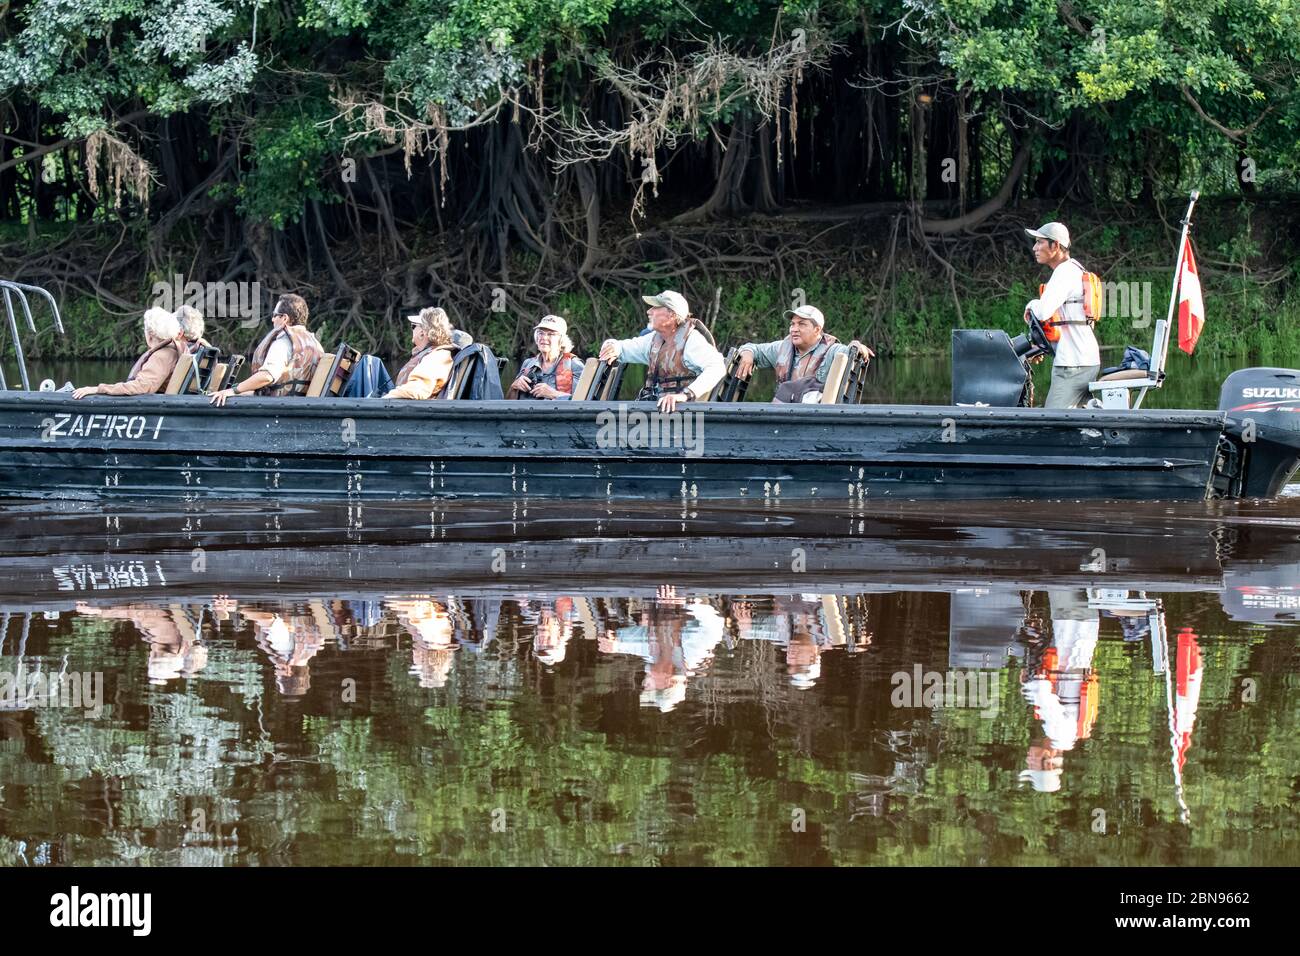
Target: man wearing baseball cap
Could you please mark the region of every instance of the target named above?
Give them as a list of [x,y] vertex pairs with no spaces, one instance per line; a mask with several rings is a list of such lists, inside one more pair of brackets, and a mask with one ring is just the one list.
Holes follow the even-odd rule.
[[583,362],[572,353],[573,345],[567,333],[567,323],[564,318],[552,314],[542,318],[534,328],[533,333],[538,354],[525,360],[521,365],[518,376],[509,389],[507,399],[527,398],[554,400],[571,400],[574,384],[579,380],[583,371]]
[[1070,236],[1067,227],[1059,222],[1050,222],[1037,229],[1025,229],[1026,233],[1035,239],[1033,253],[1037,263],[1052,267],[1053,273],[1038,297],[1027,304],[1024,321],[1029,322],[1030,313],[1042,322],[1060,313],[1054,322],[1061,330],[1052,369],[1051,385],[1045,404],[1046,408],[1080,408],[1089,398],[1088,383],[1095,381],[1100,371],[1099,347],[1090,322],[1084,311],[1084,266],[1070,256]]
[[870,349],[855,341],[849,345],[839,344],[836,337],[824,331],[825,318],[822,312],[814,306],[806,304],[783,313],[790,318],[789,334],[784,339],[763,344],[747,343],[740,347],[740,357],[735,376],[744,380],[751,375],[754,367],[776,369],[778,396],[774,401],[798,400],[798,396],[813,391],[820,392],[830,369],[830,361],[835,355],[857,349],[868,362],[874,354]]
[[656,295],[642,297],[648,307],[647,316],[654,333],[623,340],[608,340],[603,343],[599,355],[601,361],[620,360],[626,364],[647,364],[646,383],[638,399],[657,399],[660,411],[672,413],[677,403],[698,400],[710,392],[725,374],[725,360],[689,315],[686,298],[676,291],[667,290]]

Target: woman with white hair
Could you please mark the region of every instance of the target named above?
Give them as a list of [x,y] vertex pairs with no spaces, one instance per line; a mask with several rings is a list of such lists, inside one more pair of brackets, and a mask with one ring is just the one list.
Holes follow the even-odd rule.
[[512,399],[527,397],[536,399],[571,400],[573,390],[583,371],[584,365],[572,352],[573,344],[567,333],[567,323],[561,316],[547,314],[534,329],[534,339],[539,354],[522,362],[517,379],[510,386],[507,398]]
[[79,399],[92,395],[131,396],[135,395],[161,393],[165,390],[180,355],[175,339],[180,335],[180,326],[174,315],[165,309],[154,307],[144,313],[142,322],[147,349],[136,361],[126,380],[122,382],[82,387],[73,391],[72,398]]
[[177,344],[191,353],[195,353],[204,348],[211,348],[210,343],[204,338],[205,328],[205,320],[197,308],[189,305],[183,305],[173,313],[178,321],[182,337]]

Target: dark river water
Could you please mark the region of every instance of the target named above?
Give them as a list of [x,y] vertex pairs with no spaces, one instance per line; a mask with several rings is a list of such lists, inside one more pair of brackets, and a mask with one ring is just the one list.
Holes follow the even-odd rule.
[[636,514],[599,520],[563,509],[506,515],[468,505],[435,516],[412,506],[185,510],[164,514],[80,505],[13,505],[0,513],[1,673],[25,677],[0,703],[0,860],[10,865],[105,864],[945,864],[1300,864],[1296,814],[1300,711],[1300,498],[1264,505],[898,505],[790,516],[742,510],[720,515]]
[[[572,513],[562,506],[498,508],[179,506],[171,513],[0,502],[0,863],[12,866],[170,864],[585,864],[627,866],[711,864],[1298,865],[1300,496],[1266,505],[878,504],[860,510]],[[946,360],[878,361],[867,401],[946,402]],[[1185,367],[1152,400],[1153,407],[1212,407],[1232,363],[1179,359]],[[81,385],[121,376],[125,366],[87,362],[56,370]]]

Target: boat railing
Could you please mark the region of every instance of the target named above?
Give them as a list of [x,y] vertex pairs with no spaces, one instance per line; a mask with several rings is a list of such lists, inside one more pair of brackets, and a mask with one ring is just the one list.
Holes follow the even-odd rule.
[[[15,357],[24,391],[31,389],[17,318],[12,304],[15,296],[18,300],[31,333],[37,333],[38,329],[27,296],[28,292],[38,295],[46,299],[50,306],[53,315],[54,327],[60,335],[65,333],[57,303],[53,296],[44,288],[6,279],[0,279],[0,291],[3,295],[8,325],[14,348]],[[8,386],[2,367],[0,367],[0,390],[7,390]]]

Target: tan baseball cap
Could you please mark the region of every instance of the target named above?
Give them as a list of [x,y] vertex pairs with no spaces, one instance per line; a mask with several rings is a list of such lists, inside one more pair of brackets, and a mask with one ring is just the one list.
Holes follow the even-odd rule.
[[687,318],[689,314],[689,307],[687,301],[683,295],[675,291],[666,290],[654,296],[643,296],[643,300],[647,305],[666,307],[682,318]]
[[1030,229],[1025,230],[1029,236],[1054,241],[1068,249],[1070,245],[1070,235],[1066,226],[1059,222],[1048,222],[1036,230]]
[[804,305],[796,309],[786,311],[784,315],[794,315],[812,321],[820,328],[824,328],[824,315],[816,306]]
[[552,314],[548,314],[541,319],[534,328],[534,331],[541,329],[547,329],[555,332],[560,335],[567,334],[567,323],[565,319],[557,315]]

